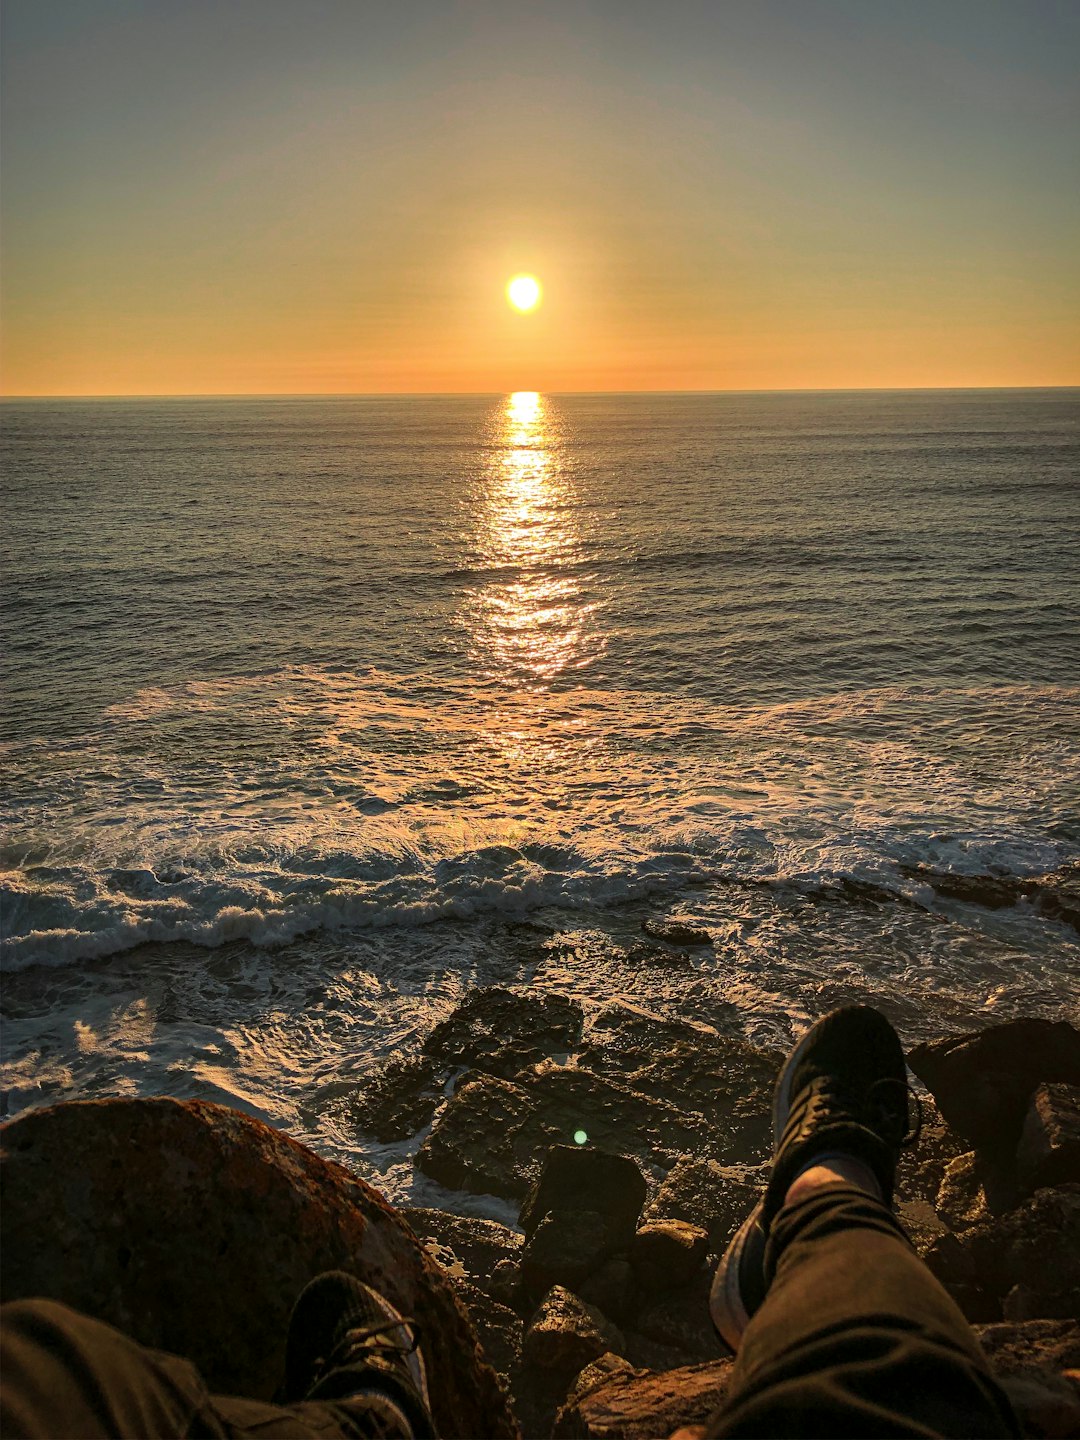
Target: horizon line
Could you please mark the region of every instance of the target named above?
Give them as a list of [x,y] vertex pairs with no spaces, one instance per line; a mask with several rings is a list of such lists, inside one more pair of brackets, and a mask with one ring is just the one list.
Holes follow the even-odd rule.
[[1080,389],[1080,382],[1037,385],[946,385],[791,387],[757,387],[645,389],[531,390],[524,389],[383,391],[143,392],[49,393],[44,392],[0,395],[0,402],[43,400],[189,400],[324,399],[369,398],[392,399],[445,398],[487,398],[514,394],[533,393],[557,397],[614,396],[640,395],[644,396],[904,394],[1067,391]]

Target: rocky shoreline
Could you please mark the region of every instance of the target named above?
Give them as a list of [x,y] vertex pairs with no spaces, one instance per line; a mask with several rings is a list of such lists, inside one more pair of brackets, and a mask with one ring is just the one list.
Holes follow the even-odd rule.
[[[475,991],[408,1056],[400,1057],[348,1102],[358,1134],[382,1141],[414,1140],[416,1168],[451,1191],[497,1196],[520,1207],[518,1229],[437,1208],[391,1209],[371,1188],[281,1135],[221,1107],[169,1101],[79,1102],[25,1114],[3,1128],[6,1234],[2,1295],[50,1293],[118,1322],[148,1342],[194,1355],[195,1330],[161,1333],[151,1315],[169,1266],[226,1265],[236,1297],[215,1281],[219,1345],[241,1302],[243,1266],[263,1267],[256,1289],[271,1360],[283,1336],[282,1295],[316,1268],[378,1264],[404,1305],[428,1307],[427,1329],[447,1396],[439,1421],[443,1433],[548,1435],[635,1440],[703,1422],[723,1394],[732,1363],[708,1322],[707,1295],[712,1267],[766,1178],[770,1091],[781,1056],[752,1046],[740,1035],[614,1003],[589,1016],[566,996],[496,987]],[[972,1322],[1032,1436],[1080,1434],[1080,1032],[1065,1022],[1021,1020],[915,1047],[908,1060],[927,1090],[920,1140],[902,1159],[897,1208],[917,1248]],[[293,1254],[271,1242],[268,1268],[258,1227],[291,1229]],[[207,1378],[266,1394],[266,1372]],[[222,1232],[209,1256],[207,1224]],[[477,1353],[454,1298],[480,1341]],[[693,936],[649,938],[692,946]]]

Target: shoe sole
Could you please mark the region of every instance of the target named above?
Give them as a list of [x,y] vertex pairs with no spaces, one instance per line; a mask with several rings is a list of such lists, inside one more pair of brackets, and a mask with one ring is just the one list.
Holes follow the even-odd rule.
[[[750,1213],[729,1244],[717,1267],[710,1291],[709,1310],[714,1328],[732,1353],[736,1353],[751,1316],[743,1300],[741,1280],[745,1265],[762,1268],[764,1260],[764,1238],[759,1221],[765,1203],[762,1199]],[[790,1108],[791,1082],[795,1069],[818,1032],[820,1020],[810,1028],[789,1055],[777,1079],[772,1102],[773,1146],[774,1154],[785,1129]]]

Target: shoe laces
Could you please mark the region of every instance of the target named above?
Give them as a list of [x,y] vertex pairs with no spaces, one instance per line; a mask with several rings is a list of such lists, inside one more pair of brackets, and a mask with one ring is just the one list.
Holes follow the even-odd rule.
[[[399,1357],[403,1362],[419,1348],[419,1327],[411,1317],[387,1318],[364,1326],[350,1327],[326,1357],[318,1357],[313,1367],[316,1374],[321,1377],[333,1370],[361,1360],[369,1360],[382,1356]],[[404,1329],[412,1337],[408,1343],[392,1338],[392,1332]],[[384,1337],[379,1344],[371,1346],[368,1342],[380,1336]]]

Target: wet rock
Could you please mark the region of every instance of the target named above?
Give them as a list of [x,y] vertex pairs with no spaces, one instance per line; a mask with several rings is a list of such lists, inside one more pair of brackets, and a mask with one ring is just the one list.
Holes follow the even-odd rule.
[[447,1067],[467,1067],[511,1080],[518,1072],[548,1056],[564,1054],[575,1049],[582,1033],[583,1015],[581,1005],[565,996],[543,992],[517,992],[496,986],[473,992],[447,1019],[436,1025],[423,1044],[424,1054]]
[[909,1067],[931,1090],[948,1125],[972,1145],[994,1151],[1014,1150],[1019,1140],[1032,1093],[1044,1081],[1080,1086],[1080,1032],[1069,1023],[1027,1018],[1005,1023],[973,1034],[959,1035],[915,1047],[908,1056]]
[[1017,1153],[1017,1167],[1020,1181],[1028,1190],[1080,1181],[1080,1086],[1064,1084],[1043,1084],[1035,1091],[1026,1116]]
[[575,1290],[588,1274],[596,1269],[620,1247],[624,1237],[611,1217],[592,1210],[556,1209],[547,1212],[529,1238],[522,1252],[521,1271],[523,1281],[528,1290],[541,1295],[557,1284]]
[[588,1146],[558,1146],[551,1147],[545,1158],[542,1172],[521,1210],[521,1227],[529,1235],[549,1211],[580,1208],[597,1212],[609,1218],[617,1234],[628,1243],[634,1234],[647,1191],[645,1178],[636,1163],[629,1157]]
[[962,1240],[971,1254],[987,1290],[1003,1299],[1018,1285],[1026,1290],[1025,1310],[1052,1316],[1080,1314],[1080,1184],[1039,1190],[1012,1211],[966,1233]]
[[616,1370],[598,1383],[571,1397],[556,1418],[553,1436],[571,1440],[655,1440],[688,1426],[705,1424],[721,1403],[729,1383],[733,1361],[721,1360],[657,1373],[645,1370]]
[[624,1344],[623,1335],[598,1310],[586,1304],[564,1287],[553,1287],[543,1299],[525,1333],[523,1347],[523,1360],[530,1368],[550,1376],[553,1385],[566,1385],[588,1364],[608,1352],[620,1353]]
[[1080,1435],[1080,1326],[1075,1321],[1036,1320],[1021,1324],[1002,1323],[976,1327],[976,1333],[993,1369],[1009,1395],[1024,1434],[1030,1436],[1063,1437]]
[[712,938],[707,930],[674,919],[664,920],[647,918],[642,921],[642,931],[651,938],[675,946],[712,946]]
[[970,1145],[960,1139],[946,1124],[938,1108],[932,1099],[922,1094],[917,1102],[920,1119],[918,1144],[902,1151],[898,1163],[896,1181],[896,1195],[902,1199],[921,1200],[935,1204],[948,1162],[971,1149]]
[[49,1296],[118,1327],[141,1343],[190,1357],[214,1390],[269,1399],[281,1378],[289,1308],[304,1284],[320,1271],[340,1267],[358,1275],[419,1321],[430,1369],[438,1433],[514,1436],[517,1431],[501,1386],[484,1359],[452,1285],[394,1210],[369,1185],[256,1120],[215,1103],[155,1099],[76,1102],[28,1112],[3,1127],[0,1161],[5,1189],[0,1299]]
[[520,1309],[523,1302],[520,1266],[519,1262],[504,1258],[495,1263],[485,1290],[498,1302],[516,1310]]
[[[664,1148],[703,1153],[727,1162],[763,1158],[768,1151],[772,1089],[782,1056],[754,1048],[740,1037],[721,1035],[711,1028],[622,1005],[610,1005],[592,1019],[578,1065],[621,1082],[634,1090],[673,1105],[685,1122],[668,1136]],[[691,1143],[679,1145],[679,1133],[686,1134]]]
[[895,1205],[896,1214],[917,1252],[924,1257],[935,1242],[946,1236],[953,1238],[949,1229],[933,1206],[922,1200],[898,1200]]
[[665,1290],[684,1285],[702,1268],[707,1251],[707,1231],[685,1221],[668,1219],[647,1223],[636,1232],[630,1250],[630,1262],[641,1284],[649,1291]]
[[720,1254],[760,1197],[762,1187],[743,1170],[683,1154],[663,1180],[656,1194],[646,1207],[644,1217],[647,1221],[680,1220],[706,1230],[709,1252]]
[[505,1271],[499,1272],[500,1265],[509,1265],[515,1287],[519,1272],[518,1261],[522,1246],[522,1237],[505,1226],[484,1218],[458,1216],[442,1210],[412,1207],[400,1212],[433,1258],[455,1282],[466,1282],[506,1304]]
[[618,1255],[605,1262],[579,1285],[577,1292],[585,1302],[598,1308],[604,1315],[623,1328],[632,1321],[637,1311],[640,1298],[639,1288],[628,1260]]
[[981,1272],[971,1253],[957,1236],[948,1230],[933,1239],[925,1251],[920,1252],[925,1263],[955,1301],[970,1324],[988,1323],[1002,1319],[1001,1300],[986,1290]]
[[439,1067],[426,1056],[413,1056],[392,1060],[381,1073],[366,1084],[352,1102],[352,1113],[360,1133],[373,1136],[384,1144],[411,1137],[427,1124],[443,1099],[443,1079]]
[[626,963],[635,966],[650,966],[683,969],[694,969],[693,958],[687,950],[677,950],[658,945],[639,943],[629,946],[626,952]]
[[683,1364],[721,1358],[728,1353],[712,1325],[708,1307],[708,1297],[712,1276],[710,1271],[702,1270],[690,1283],[652,1298],[640,1310],[634,1322],[634,1330],[640,1335],[677,1352]]
[[[658,1164],[675,1149],[682,1148],[695,1131],[675,1106],[629,1090],[624,1086],[585,1071],[546,1062],[519,1075],[514,1084],[483,1075],[463,1082],[436,1120],[415,1158],[418,1168],[449,1187],[519,1198],[524,1195],[552,1144],[572,1142],[576,1134],[584,1135],[594,1146],[614,1153],[640,1156],[650,1164]],[[705,1126],[700,1115],[695,1124]]]
[[477,1075],[462,1081],[425,1138],[415,1158],[415,1166],[447,1188],[519,1198],[528,1187],[530,1167],[536,1162],[535,1149],[543,1137],[549,1145],[561,1137],[552,1129],[544,1135],[536,1104],[521,1088],[489,1075]]

